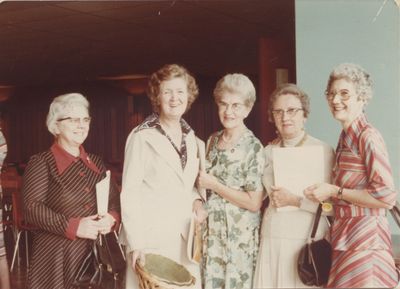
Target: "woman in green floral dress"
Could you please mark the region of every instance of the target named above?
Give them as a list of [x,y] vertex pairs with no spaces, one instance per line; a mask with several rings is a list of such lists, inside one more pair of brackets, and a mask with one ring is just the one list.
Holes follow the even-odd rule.
[[229,74],[219,80],[214,91],[215,100],[218,106],[219,117],[224,129],[211,135],[207,144],[207,172],[200,172],[198,179],[198,185],[209,190],[207,201],[205,206],[208,212],[207,226],[204,233],[204,241],[202,267],[202,276],[204,288],[230,288],[234,289],[247,288],[252,288],[254,270],[258,251],[259,239],[258,235],[260,220],[260,214],[259,210],[262,202],[262,183],[261,178],[264,165],[263,145],[245,125],[244,120],[251,111],[256,98],[254,84],[243,74]]

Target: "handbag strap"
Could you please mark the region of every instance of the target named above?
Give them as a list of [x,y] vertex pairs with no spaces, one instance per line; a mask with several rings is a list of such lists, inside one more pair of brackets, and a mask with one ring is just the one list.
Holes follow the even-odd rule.
[[315,237],[318,227],[318,226],[320,219],[322,211],[322,204],[319,204],[318,208],[316,212],[316,213],[312,230],[311,235],[311,239],[312,241]]

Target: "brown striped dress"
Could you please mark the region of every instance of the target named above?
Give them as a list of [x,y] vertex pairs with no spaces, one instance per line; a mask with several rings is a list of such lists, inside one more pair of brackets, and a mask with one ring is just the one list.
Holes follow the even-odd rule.
[[[75,274],[83,260],[87,255],[93,241],[75,237],[80,218],[96,214],[97,210],[95,188],[95,184],[105,177],[105,167],[100,157],[92,154],[86,154],[81,146],[81,157],[83,152],[84,158],[78,157],[63,170],[61,174],[57,166],[59,158],[55,158],[54,148],[55,144],[50,150],[34,155],[30,160],[25,171],[23,187],[25,216],[28,222],[38,227],[33,233],[33,246],[28,281],[28,289],[71,289]],[[113,183],[110,190],[109,211],[119,221],[120,206],[119,199],[119,193]],[[97,172],[92,167],[98,167]]]

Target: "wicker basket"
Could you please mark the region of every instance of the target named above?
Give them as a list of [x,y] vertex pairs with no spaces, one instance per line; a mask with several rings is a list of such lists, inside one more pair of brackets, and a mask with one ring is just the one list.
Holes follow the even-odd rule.
[[139,281],[140,287],[143,289],[172,289],[176,288],[185,287],[189,288],[194,285],[196,280],[191,274],[183,265],[179,264],[172,260],[163,256],[154,254],[145,254],[145,265],[143,266],[139,264],[141,262],[137,262],[135,266]]

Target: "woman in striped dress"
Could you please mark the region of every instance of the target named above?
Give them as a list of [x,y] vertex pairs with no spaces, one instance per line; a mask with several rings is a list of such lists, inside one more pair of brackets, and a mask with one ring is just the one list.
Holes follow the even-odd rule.
[[23,183],[24,204],[25,214],[27,222],[37,227],[33,234],[32,258],[30,264],[28,280],[28,288],[35,289],[68,289],[73,288],[72,284],[77,270],[91,249],[92,243],[99,233],[109,233],[120,219],[119,214],[120,209],[118,192],[112,184],[111,188],[108,207],[108,213],[104,216],[97,216],[96,196],[95,185],[105,177],[105,168],[101,158],[95,155],[86,153],[82,145],[88,134],[91,119],[88,112],[89,104],[86,98],[82,94],[73,93],[56,97],[51,104],[47,119],[48,130],[55,136],[55,141],[49,150],[34,155],[30,160],[25,171]]
[[327,101],[334,118],[340,122],[343,128],[336,151],[336,162],[333,174],[334,184],[320,184],[309,187],[304,192],[307,197],[312,200],[323,201],[331,196],[335,201],[335,219],[331,232],[333,255],[328,287],[335,288],[391,288],[397,285],[398,279],[393,258],[391,236],[386,215],[387,210],[395,204],[396,196],[387,150],[381,134],[368,122],[364,113],[364,109],[368,101],[372,96],[372,86],[370,76],[359,65],[345,63],[338,66],[331,72],[328,82],[326,92]]

